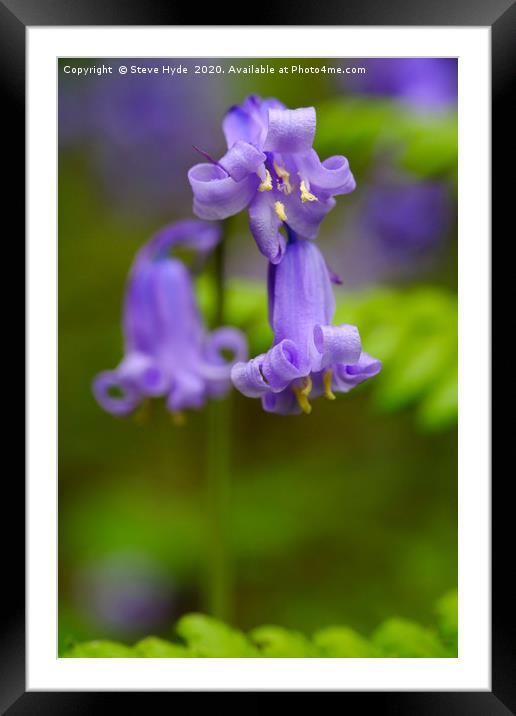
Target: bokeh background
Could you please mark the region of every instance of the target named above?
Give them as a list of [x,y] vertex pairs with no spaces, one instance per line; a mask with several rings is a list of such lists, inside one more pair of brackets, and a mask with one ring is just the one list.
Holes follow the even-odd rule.
[[[122,354],[121,311],[126,274],[137,249],[164,223],[191,216],[191,195],[185,172],[200,159],[193,144],[217,158],[224,152],[221,122],[225,110],[251,93],[277,97],[290,107],[315,105],[318,122],[315,145],[320,155],[346,154],[357,181],[355,193],[342,197],[323,224],[318,239],[332,269],[340,275],[337,321],[358,324],[365,349],[385,363],[381,375],[333,402],[316,400],[311,416],[281,417],[263,413],[259,402],[232,392],[227,404],[231,461],[231,505],[227,526],[231,558],[232,596],[228,622],[245,630],[269,622],[308,633],[330,624],[346,624],[366,634],[393,614],[431,624],[435,601],[457,583],[457,63],[455,59],[222,60],[62,60],[59,64],[59,637],[61,651],[75,641],[108,638],[130,643],[147,634],[170,635],[171,626],[183,613],[208,610],[205,575],[210,557],[209,504],[206,487],[208,411],[189,413],[185,426],[175,427],[159,402],[147,414],[119,420],[102,412],[90,394],[95,373],[116,366]],[[271,336],[266,319],[266,263],[252,242],[245,214],[227,222],[226,321],[247,331],[252,356],[269,347]],[[192,74],[194,65],[319,67],[319,73],[278,74]],[[187,65],[188,75],[119,75],[118,65]],[[213,292],[209,277],[198,276],[199,299],[208,324],[213,316]],[[114,66],[114,75],[81,77],[65,73],[63,68],[104,64]],[[329,74],[322,67],[352,68],[349,73]]]

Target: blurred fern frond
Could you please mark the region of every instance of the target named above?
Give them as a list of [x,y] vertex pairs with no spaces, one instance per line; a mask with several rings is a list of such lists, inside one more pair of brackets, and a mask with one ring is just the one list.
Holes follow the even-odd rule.
[[319,630],[310,638],[299,632],[272,625],[258,627],[246,634],[207,615],[193,613],[183,616],[175,626],[176,641],[170,641],[150,636],[130,646],[110,641],[96,641],[74,644],[60,655],[65,658],[416,658],[457,658],[458,626],[457,591],[446,594],[438,603],[436,609],[438,616],[436,625],[430,628],[408,620],[397,618],[389,619],[377,628],[370,637],[364,637],[352,629],[344,626],[330,626]]

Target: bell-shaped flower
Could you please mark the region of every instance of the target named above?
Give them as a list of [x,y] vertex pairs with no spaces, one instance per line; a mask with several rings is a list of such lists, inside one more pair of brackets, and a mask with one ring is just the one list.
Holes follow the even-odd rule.
[[[206,330],[198,310],[191,274],[182,261],[169,255],[171,247],[181,244],[202,253],[210,252],[220,239],[219,226],[192,220],[169,225],[162,230],[142,248],[136,257],[128,279],[123,316],[123,331],[125,339],[125,356],[115,370],[101,373],[94,379],[93,390],[96,399],[105,410],[115,415],[126,415],[134,411],[144,398],[164,396],[168,410],[178,414],[184,409],[201,407],[209,397],[223,396],[231,388],[230,373],[234,361],[246,359],[247,345],[244,335],[235,328],[222,327],[210,332]],[[224,356],[228,351],[233,357],[228,361]]]
[[362,351],[358,329],[351,325],[332,325],[335,308],[335,299],[327,266],[321,253],[314,243],[291,236],[287,244],[285,254],[279,265],[269,264],[269,319],[274,335],[273,346],[269,351],[246,362],[239,362],[233,367],[231,375],[233,383],[238,390],[248,397],[261,397],[264,410],[281,414],[311,413],[310,399],[322,395],[334,400],[336,392],[348,392],[356,385],[377,374],[381,369],[381,363]]
[[351,192],[356,185],[345,156],[333,156],[321,162],[313,147],[316,125],[316,114],[314,106],[290,110],[277,100],[250,96],[240,105],[232,107],[224,117],[223,128],[228,148],[227,153],[217,162],[197,164],[190,169],[188,176],[194,195],[193,211],[200,219],[215,220],[225,219],[248,207],[251,231],[260,251],[274,264],[280,263],[285,251],[286,241],[280,230],[284,227],[308,239],[315,239],[322,220],[335,204],[334,196]]

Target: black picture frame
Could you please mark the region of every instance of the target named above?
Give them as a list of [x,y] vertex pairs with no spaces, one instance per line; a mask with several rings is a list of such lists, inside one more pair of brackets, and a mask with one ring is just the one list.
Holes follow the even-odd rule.
[[[279,3],[256,6],[254,19],[247,21],[217,4],[202,6],[202,25],[377,25],[490,26],[492,31],[492,104],[493,234],[502,227],[514,202],[514,181],[506,182],[502,168],[508,161],[508,149],[514,129],[511,107],[511,86],[516,68],[516,6],[513,0],[453,0],[426,2],[395,0],[382,4],[369,0],[329,0],[316,4],[298,0],[283,0]],[[12,223],[14,236],[9,237],[9,249],[23,264],[22,218],[25,214],[25,52],[26,28],[30,26],[105,25],[196,25],[200,8],[158,0],[0,0],[0,69],[4,130],[4,154],[9,180],[3,196],[9,215],[17,218]],[[508,493],[510,481],[493,480],[492,505],[492,691],[461,692],[338,692],[346,708],[360,698],[360,708],[368,707],[380,713],[417,715],[438,714],[498,715],[516,713],[516,651],[513,611],[516,595],[507,578],[511,561],[509,550],[513,521],[508,517],[512,505]],[[2,527],[8,530],[4,539],[4,605],[1,618],[0,663],[0,712],[14,716],[25,714],[89,714],[111,704],[115,694],[87,692],[25,692],[24,523],[25,511],[23,478],[13,470],[4,480],[4,505],[8,505],[13,524],[2,521]],[[149,709],[148,697],[175,698],[175,693],[119,694],[115,698],[130,696],[130,712]],[[19,389],[14,400],[20,404]]]

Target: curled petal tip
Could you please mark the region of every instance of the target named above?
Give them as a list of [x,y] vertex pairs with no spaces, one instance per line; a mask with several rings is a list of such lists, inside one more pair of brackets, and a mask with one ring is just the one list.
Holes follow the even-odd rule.
[[97,375],[94,380],[92,385],[92,389],[95,399],[102,408],[113,415],[118,416],[126,416],[130,414],[134,411],[141,401],[141,397],[135,389],[122,383],[119,376],[116,371],[107,371]]
[[197,164],[189,170],[188,177],[194,196],[194,211],[199,218],[210,220],[221,220],[233,215],[244,209],[249,203],[253,197],[259,184],[259,177],[255,174],[248,175],[240,181],[235,181],[222,167],[209,164]]
[[316,126],[316,115],[314,106],[292,110],[273,108],[269,109],[268,118],[268,129],[264,144],[264,150],[273,152],[297,154],[307,152],[312,148]]
[[358,330],[355,326],[347,325],[334,326],[328,325],[315,325],[313,335],[314,343],[317,350],[321,355],[321,367],[324,368],[333,364],[340,363],[352,364],[358,362],[361,352],[361,340]]
[[254,358],[247,362],[237,362],[231,369],[231,380],[235,388],[245,396],[253,398],[260,397],[269,391],[270,389],[262,373],[261,364],[264,355]]

